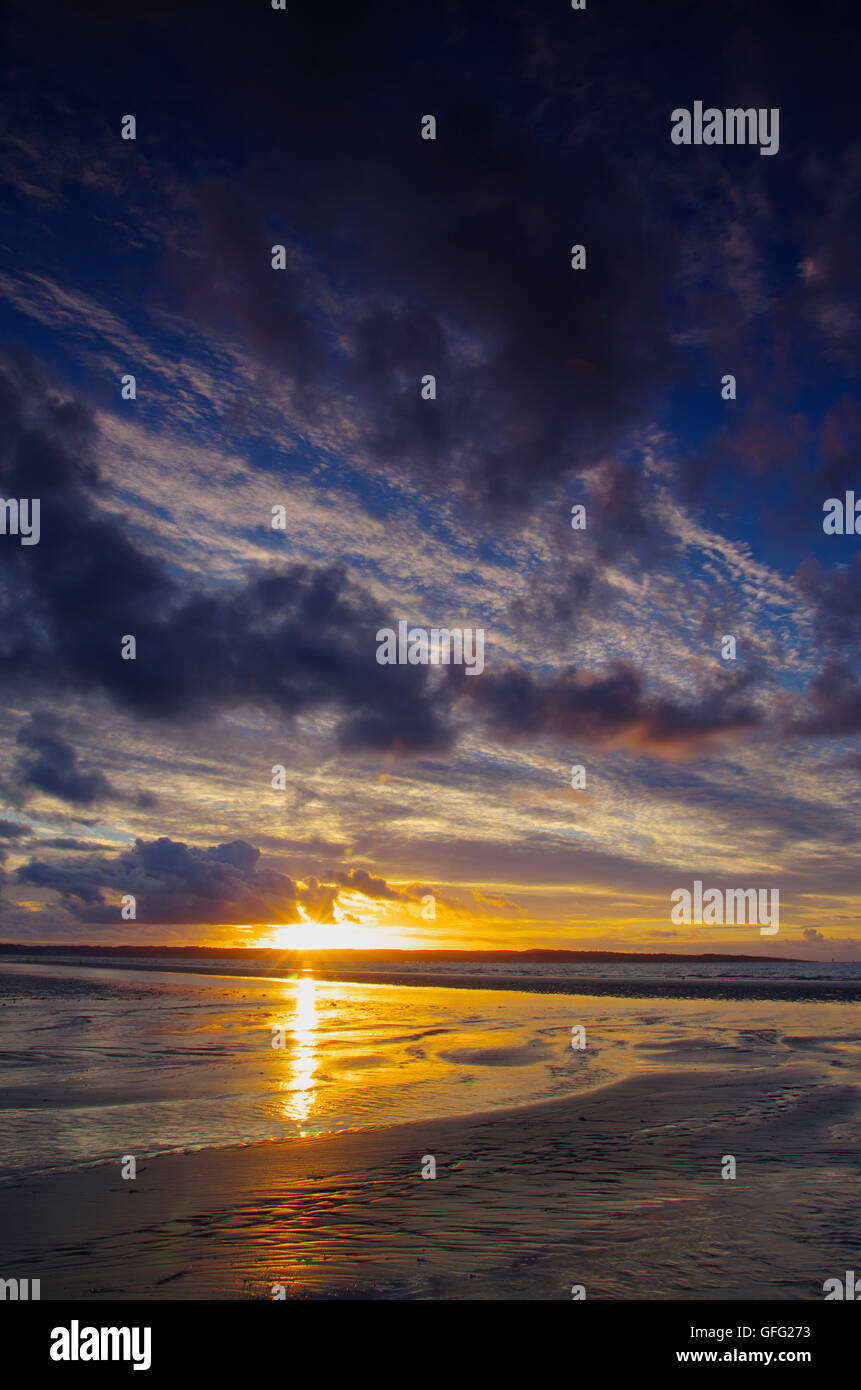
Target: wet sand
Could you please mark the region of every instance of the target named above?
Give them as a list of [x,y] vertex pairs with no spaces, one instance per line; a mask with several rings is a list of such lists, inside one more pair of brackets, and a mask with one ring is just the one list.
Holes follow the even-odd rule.
[[389,970],[360,971],[362,970],[315,968],[315,976],[319,980],[487,990],[521,990],[533,993],[632,998],[651,998],[794,1001],[802,999],[819,1002],[861,1002],[861,982],[820,980],[810,981],[738,980],[643,978],[624,980],[600,977],[512,974],[495,979],[487,974],[412,972]]
[[[569,1299],[575,1283],[596,1299],[822,1299],[822,1281],[860,1264],[861,1242],[857,1196],[860,1171],[861,1104],[852,1073],[828,1075],[812,1060],[770,1074],[758,1068],[721,1076],[711,1069],[649,1072],[571,1099],[489,1114],[143,1159],[134,1183],[121,1180],[119,1163],[5,1183],[0,1190],[4,1274],[40,1280],[44,1299],[269,1299],[280,1284],[288,1297]],[[735,1155],[737,1179],[721,1178],[723,1156]],[[420,1176],[427,1154],[436,1162],[436,1179]]]
[[[579,970],[568,973],[534,972],[526,965],[515,967],[510,964],[496,976],[486,970],[472,971],[466,966],[434,970],[423,964],[400,969],[392,964],[366,966],[363,962],[334,962],[316,958],[307,968],[317,981],[463,990],[523,991],[531,993],[625,998],[755,1000],[861,1003],[861,979],[796,976],[780,980],[764,974],[754,978],[737,978],[733,974],[671,977],[657,969],[653,977],[631,968],[629,977],[592,975]],[[41,975],[47,967],[115,971],[121,975],[202,975],[280,981],[297,977],[298,972],[289,967],[235,960],[228,964],[203,959],[172,963],[169,957],[147,958],[96,956],[79,958],[39,956],[34,959],[23,952],[17,955],[0,955],[0,969],[31,969]]]

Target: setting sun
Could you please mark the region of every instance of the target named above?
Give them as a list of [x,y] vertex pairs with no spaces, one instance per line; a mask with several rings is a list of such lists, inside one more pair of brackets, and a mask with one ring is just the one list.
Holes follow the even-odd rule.
[[370,949],[399,946],[398,938],[393,939],[391,929],[340,922],[324,924],[309,921],[289,926],[272,926],[255,944],[261,947],[272,946],[287,950]]

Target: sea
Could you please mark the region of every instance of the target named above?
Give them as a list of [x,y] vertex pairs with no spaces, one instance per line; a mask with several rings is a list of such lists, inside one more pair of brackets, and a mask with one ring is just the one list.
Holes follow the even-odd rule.
[[771,1076],[804,1060],[829,1080],[857,1084],[861,1059],[861,963],[623,961],[611,963],[415,962],[376,964],[366,955],[339,969],[308,967],[281,975],[251,973],[243,960],[192,960],[166,969],[164,958],[106,958],[82,964],[23,955],[0,958],[0,1183],[135,1156],[222,1147],[503,1110],[588,1092],[647,1070],[725,1075],[727,1069]]

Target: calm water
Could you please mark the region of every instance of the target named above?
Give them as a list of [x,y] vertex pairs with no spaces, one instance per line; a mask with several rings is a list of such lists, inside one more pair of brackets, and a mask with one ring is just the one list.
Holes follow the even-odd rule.
[[[632,999],[319,981],[309,974],[283,980],[3,962],[0,973],[0,1176],[67,1168],[129,1153],[142,1155],[480,1112],[583,1092],[644,1069],[777,1070],[800,1061],[820,1067],[826,1080],[857,1081],[859,1020],[857,1005],[806,1000]],[[572,1049],[572,1027],[586,1027],[586,1049]],[[272,1048],[273,1028],[284,1029],[284,1048]],[[856,966],[818,968],[858,972]]]

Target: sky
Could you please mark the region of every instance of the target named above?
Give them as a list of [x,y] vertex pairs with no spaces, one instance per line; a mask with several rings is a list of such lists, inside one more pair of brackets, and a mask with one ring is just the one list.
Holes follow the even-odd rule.
[[[857,235],[861,173],[854,4],[589,2],[577,12],[562,0],[271,7],[271,3],[66,6],[11,4],[0,147],[0,496],[41,501],[39,543],[0,534],[0,938],[8,941],[739,952],[859,960],[860,537],[824,532],[825,504],[861,486]],[[379,664],[378,632],[399,624],[484,631],[484,667]],[[694,885],[779,892],[780,929],[673,922],[670,895]],[[674,143],[672,115],[695,107],[779,111],[779,146]]]

